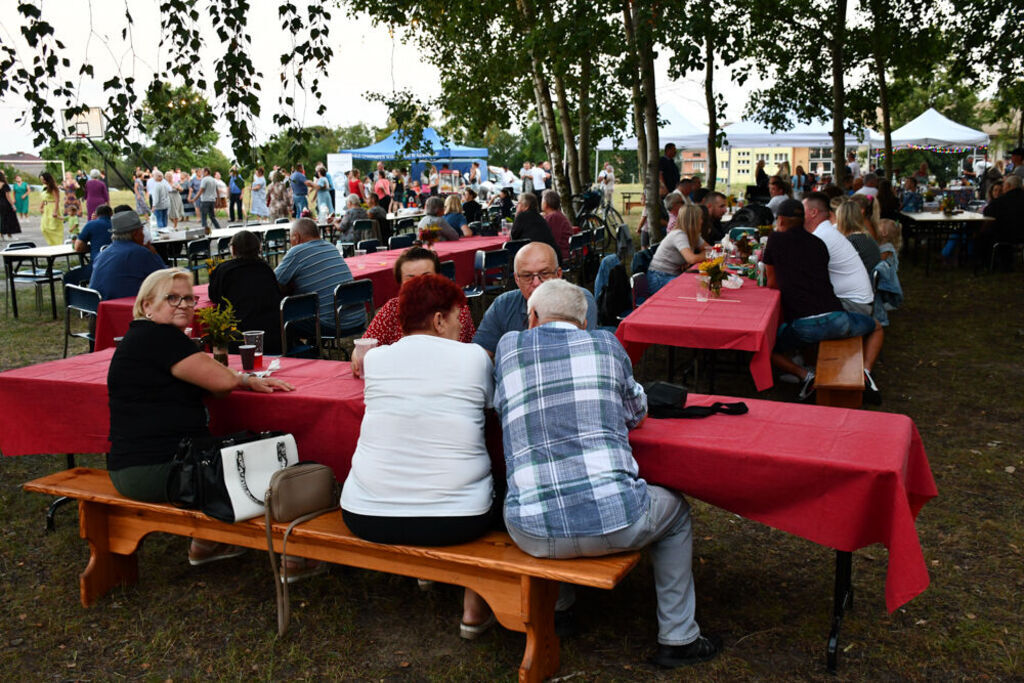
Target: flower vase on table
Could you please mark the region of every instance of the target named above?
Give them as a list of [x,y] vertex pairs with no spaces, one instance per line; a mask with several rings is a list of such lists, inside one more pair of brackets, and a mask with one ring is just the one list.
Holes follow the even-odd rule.
[[718,256],[701,262],[699,269],[698,281],[702,283],[706,283],[706,288],[709,296],[713,298],[720,298],[722,283],[727,276],[724,266],[725,256]]
[[231,342],[241,341],[242,336],[238,329],[238,321],[231,303],[226,297],[223,305],[199,309],[196,314],[206,332],[201,340],[211,347],[214,359],[226,366],[228,362],[228,348]]
[[441,230],[439,226],[434,225],[432,226],[428,226],[420,229],[418,235],[420,243],[424,248],[432,250],[434,249],[433,245],[441,239]]

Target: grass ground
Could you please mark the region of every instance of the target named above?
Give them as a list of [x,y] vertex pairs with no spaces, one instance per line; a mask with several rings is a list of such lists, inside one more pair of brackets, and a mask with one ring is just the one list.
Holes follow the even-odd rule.
[[[187,565],[185,539],[159,535],[148,538],[141,553],[139,585],[114,591],[89,610],[78,605],[77,577],[88,559],[88,549],[77,533],[74,509],[61,510],[55,534],[42,533],[46,498],[21,492],[21,483],[63,467],[60,455],[0,458],[0,604],[0,670],[13,679],[208,679],[513,680],[525,638],[499,628],[474,644],[459,640],[460,589],[444,585],[424,594],[408,579],[343,568],[293,588],[293,625],[286,639],[276,639],[271,577],[265,556],[255,552],[233,561],[194,570]],[[1024,676],[1024,509],[1024,435],[1020,421],[1024,411],[1023,273],[972,275],[969,270],[932,270],[906,263],[902,275],[908,302],[894,317],[876,373],[884,394],[883,410],[910,415],[921,432],[940,493],[921,513],[917,526],[933,583],[926,592],[892,614],[886,614],[883,594],[887,557],[881,545],[854,553],[855,606],[842,627],[839,680],[1021,680]],[[643,664],[655,641],[654,589],[649,564],[640,565],[615,591],[582,591],[577,610],[582,633],[563,642],[560,676],[577,680],[832,680],[824,671],[824,648],[830,620],[833,552],[694,500],[695,560],[699,620],[704,630],[724,636],[725,650],[718,660],[683,672],[660,673]],[[0,320],[0,370],[59,357],[62,328],[26,303],[22,318]],[[720,374],[717,391],[734,396],[756,397],[747,372]],[[667,355],[655,348],[639,371],[643,379],[665,375]],[[780,384],[759,397],[793,401],[796,386]],[[74,419],[75,407],[53,398],[53,410]],[[101,456],[84,456],[79,462],[102,467]]]

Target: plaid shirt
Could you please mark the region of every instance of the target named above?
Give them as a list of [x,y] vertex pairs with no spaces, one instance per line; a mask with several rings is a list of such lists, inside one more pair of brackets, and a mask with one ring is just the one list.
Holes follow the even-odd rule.
[[508,486],[504,512],[507,524],[534,536],[557,538],[600,536],[632,525],[649,506],[646,482],[640,478],[628,439],[628,430],[637,426],[646,414],[646,395],[633,378],[630,360],[617,340],[607,331],[583,331],[568,323],[552,322],[527,331],[504,334],[495,354],[495,408],[501,415]]

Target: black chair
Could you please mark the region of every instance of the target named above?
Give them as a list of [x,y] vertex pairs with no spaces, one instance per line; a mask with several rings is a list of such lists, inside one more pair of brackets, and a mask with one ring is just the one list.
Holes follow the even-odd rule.
[[517,240],[510,240],[504,243],[503,248],[504,249],[509,252],[509,257],[510,263],[514,263],[515,256],[520,249],[530,243],[530,240],[526,239],[521,239]]
[[407,233],[413,235],[415,240],[416,222],[415,218],[402,218],[395,223],[394,234],[398,235]]
[[[13,269],[13,285],[33,285],[35,289],[35,296],[37,313],[42,310],[42,288],[51,282],[51,279],[62,277],[62,271],[54,270],[50,273],[44,268],[37,268],[34,259],[24,259],[29,262],[27,267],[23,265],[24,261],[19,262],[15,265],[11,264],[5,259],[5,268]],[[36,244],[32,241],[11,242],[3,249],[4,253],[35,248]],[[8,309],[12,292],[5,289],[5,316]]]
[[464,289],[465,296],[471,299],[486,297],[486,295],[497,295],[503,292],[508,288],[510,281],[510,263],[509,252],[503,249],[491,251],[477,251],[474,260],[474,283]]
[[[282,351],[282,356],[293,357],[319,357],[319,350],[321,346],[321,331],[319,317],[319,297],[315,292],[294,295],[283,298],[280,305],[280,316]],[[289,328],[295,324],[308,320],[314,321],[315,337],[315,343],[301,342],[292,347],[288,336]]]
[[469,223],[468,222],[468,226],[474,236],[478,236],[482,234],[483,228],[483,223],[480,221],[474,221]]
[[373,239],[377,239],[379,243],[380,236],[377,229],[376,222],[372,219],[358,219],[353,222],[352,231],[353,229],[353,240],[357,242]]
[[289,229],[275,228],[266,231],[263,242],[263,255],[265,260],[276,265],[280,257],[286,252],[289,245]]
[[230,242],[232,238],[228,236],[218,238],[216,245],[216,256],[223,259],[230,258]]
[[456,268],[454,260],[447,260],[440,263],[441,270],[440,274],[448,278],[454,282],[456,282]]
[[630,283],[632,295],[632,304],[634,309],[643,303],[650,295],[646,272],[640,272],[632,275],[630,279]]
[[208,270],[207,260],[211,258],[210,248],[211,244],[210,238],[201,238],[187,243],[186,248],[186,257],[187,261],[186,270],[192,272],[194,277],[194,284],[199,285],[199,271],[204,269]]
[[274,224],[286,224],[290,222],[289,218],[282,217],[282,218],[275,219]]
[[[353,338],[363,334],[372,319],[374,313],[373,292],[372,280],[361,279],[338,284],[334,291],[334,335],[321,337],[325,348],[337,348],[344,356],[347,361],[350,357],[348,351],[342,347],[340,341],[347,338]],[[359,323],[345,327],[341,327],[341,317],[361,308],[363,316]]]
[[356,246],[356,250],[364,250],[368,254],[376,253],[381,245],[378,239],[366,239],[358,242]]
[[63,276],[62,280],[65,287],[68,285],[83,286],[87,286],[90,279],[91,271],[91,266],[78,266],[67,271]]
[[410,234],[396,235],[391,236],[388,240],[388,250],[405,249],[413,246],[414,235]]
[[563,268],[564,275],[575,274],[578,285],[583,286],[584,282],[584,262],[586,254],[586,250],[592,239],[592,233],[589,231],[583,231],[570,237],[569,244],[569,255]]
[[[64,288],[65,308],[64,347],[63,357],[67,358],[69,338],[73,337],[87,340],[89,344],[89,351],[93,352],[95,345],[95,323],[101,299],[100,293],[95,290],[72,284],[66,284]],[[89,319],[89,325],[85,331],[71,332],[70,320],[73,312],[77,313],[81,317]]]

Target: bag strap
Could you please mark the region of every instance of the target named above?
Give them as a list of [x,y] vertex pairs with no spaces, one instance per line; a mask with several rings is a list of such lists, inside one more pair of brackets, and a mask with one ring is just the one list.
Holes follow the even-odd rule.
[[731,403],[719,402],[715,402],[710,406],[690,406],[683,408],[679,417],[684,418],[705,418],[717,413],[732,415],[739,415],[746,414],[749,410],[747,405],[743,402],[735,402]]
[[[282,637],[286,633],[290,618],[290,604],[287,577],[287,565],[279,560],[279,556],[274,552],[272,527],[273,523],[271,515],[271,494],[268,490],[266,499],[265,514],[265,526],[268,549],[268,554],[274,579],[278,622],[278,636]],[[281,560],[287,557],[286,546],[288,538],[293,529],[299,524],[325,514],[339,509],[338,505],[305,514],[292,521],[287,528],[283,536],[282,543]]]

